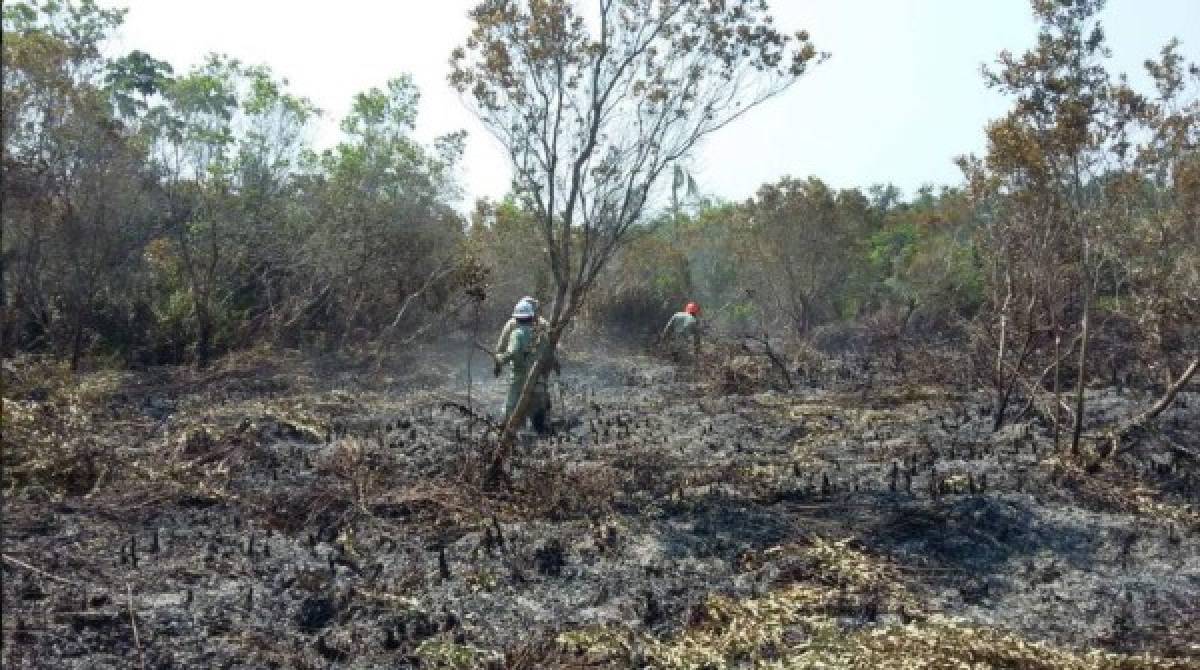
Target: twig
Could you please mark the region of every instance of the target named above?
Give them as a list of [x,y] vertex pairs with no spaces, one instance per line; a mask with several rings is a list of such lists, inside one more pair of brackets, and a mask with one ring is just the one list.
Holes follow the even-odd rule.
[[496,355],[494,351],[475,340],[473,343],[473,347],[493,357]]
[[1200,462],[1200,452],[1188,448],[1173,441],[1168,439],[1166,443],[1167,447],[1172,450],[1196,460]]
[[965,573],[968,571],[962,568],[944,567],[923,567],[913,566],[895,565],[894,568],[902,572],[921,573],[929,573],[933,574],[940,573]]
[[46,578],[57,582],[75,586],[86,587],[91,586],[88,584],[74,581],[51,574],[22,561],[14,558],[8,555],[2,555],[3,560],[7,561],[15,565],[26,569]]
[[440,409],[444,410],[449,409],[454,409],[459,411],[462,415],[467,417],[474,422],[482,422],[490,429],[497,430],[503,426],[493,421],[487,416],[476,412],[469,406],[453,399],[440,395],[434,396],[441,401]]
[[139,656],[140,667],[145,670],[145,659],[140,640],[133,603],[133,599],[132,588],[127,579],[126,583],[128,600],[128,607],[135,645]]

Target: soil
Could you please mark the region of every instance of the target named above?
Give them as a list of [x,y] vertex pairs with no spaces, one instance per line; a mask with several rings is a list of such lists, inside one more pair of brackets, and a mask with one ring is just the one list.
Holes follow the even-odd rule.
[[[1184,667],[1200,667],[1200,473],[1185,451],[1200,444],[1200,393],[1184,392],[1157,425],[1118,457],[1086,467],[1087,458],[1068,458],[1046,425],[1027,419],[994,432],[986,396],[958,389],[847,380],[776,390],[717,395],[695,369],[642,352],[601,347],[567,354],[562,377],[553,384],[555,435],[522,434],[505,487],[486,489],[479,478],[505,388],[476,353],[468,398],[464,347],[448,346],[382,371],[285,356],[232,363],[205,375],[179,370],[152,370],[115,377],[90,409],[94,433],[83,485],[12,482],[4,500],[4,666],[69,668],[272,667],[504,667],[585,664],[586,657],[563,655],[562,633],[600,627],[668,640],[695,626],[696,611],[714,596],[752,602],[786,583],[818,578],[797,572],[791,548],[833,540],[886,564],[926,617],[937,615],[1067,650],[1153,655]],[[1089,390],[1094,424],[1130,414],[1150,397],[1126,389]],[[858,608],[826,613],[845,631],[909,623],[916,613]],[[29,411],[50,404],[53,390],[35,389],[5,400]],[[632,653],[604,661],[612,668],[648,664]]]

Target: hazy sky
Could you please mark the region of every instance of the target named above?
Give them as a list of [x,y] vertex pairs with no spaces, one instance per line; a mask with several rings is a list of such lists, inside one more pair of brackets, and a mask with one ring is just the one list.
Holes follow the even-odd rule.
[[[831,59],[808,74],[787,93],[751,113],[709,140],[692,162],[702,191],[737,201],[750,196],[760,184],[786,176],[816,175],[839,188],[891,181],[908,193],[924,183],[956,183],[960,178],[952,157],[983,150],[983,124],[1003,113],[1008,103],[985,88],[978,70],[1002,49],[1020,51],[1032,45],[1036,32],[1026,0],[772,0],[779,27],[809,30],[818,48],[832,53]],[[417,132],[423,140],[461,128],[470,133],[460,178],[466,194],[461,209],[478,196],[500,197],[507,191],[510,175],[502,152],[446,83],[448,53],[466,37],[471,0],[343,0],[336,2],[305,0],[101,0],[100,4],[130,9],[114,49],[121,52],[140,48],[186,72],[209,52],[227,53],[246,62],[266,64],[289,81],[291,90],[314,101],[327,114],[314,131],[317,146],[329,146],[338,140],[337,122],[348,108],[353,95],[404,71],[411,73],[422,94]],[[1135,84],[1144,83],[1141,64],[1174,35],[1182,39],[1182,53],[1191,61],[1200,61],[1200,0],[1110,0],[1102,18],[1112,50],[1111,70],[1129,73]]]

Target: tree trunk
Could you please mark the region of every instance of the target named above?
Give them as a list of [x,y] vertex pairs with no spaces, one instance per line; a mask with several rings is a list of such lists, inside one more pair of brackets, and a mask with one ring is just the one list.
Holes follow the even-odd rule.
[[1004,419],[1011,394],[1012,385],[1010,384],[999,390],[994,408],[993,425],[992,432],[998,432],[1003,425]]
[[797,336],[801,338],[805,337],[809,329],[809,323],[810,319],[809,314],[809,302],[802,293],[793,294],[791,311],[793,323]]
[[[0,356],[10,356],[15,347],[10,348],[10,344],[13,340],[15,335],[16,310],[14,306],[17,302],[9,303],[7,291],[7,277],[9,270],[9,265],[6,254],[0,248]],[[3,239],[4,231],[4,225],[0,221],[0,239]]]
[[1054,401],[1054,412],[1053,416],[1054,422],[1053,432],[1054,446],[1056,452],[1058,451],[1060,443],[1061,409],[1061,363],[1060,357],[1061,333],[1056,329],[1055,335],[1054,362],[1054,379],[1053,383]]
[[1002,425],[1011,386],[1004,381],[1003,363],[1006,352],[1008,332],[1009,308],[1012,297],[1011,277],[1006,271],[1006,294],[1000,312],[999,334],[994,373],[994,386],[996,390],[996,397],[994,405],[993,432],[998,431]]
[[1071,447],[1071,454],[1075,456],[1079,455],[1079,445],[1083,427],[1085,400],[1085,391],[1087,376],[1087,358],[1089,335],[1089,318],[1091,294],[1090,279],[1085,284],[1083,311],[1081,322],[1079,365],[1077,380],[1075,404],[1075,413]]
[[78,371],[80,362],[82,357],[83,341],[83,309],[77,309],[72,328],[72,338],[70,362],[70,370],[74,372]]
[[207,305],[197,304],[197,318],[198,326],[196,356],[197,367],[202,369],[208,367],[211,360],[213,327],[211,315]]

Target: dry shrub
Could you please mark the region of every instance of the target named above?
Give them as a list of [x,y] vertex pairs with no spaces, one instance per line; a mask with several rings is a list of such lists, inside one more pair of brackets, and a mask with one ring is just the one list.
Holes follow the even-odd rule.
[[785,350],[797,377],[797,381],[802,381],[811,384],[819,383],[828,373],[831,363],[828,356],[821,351],[811,342],[807,340],[789,342]]
[[336,442],[328,456],[319,463],[316,470],[318,475],[337,484],[330,492],[338,492],[344,496],[345,501],[366,513],[374,503],[392,489],[399,473],[395,458],[370,440],[356,437],[347,437]]
[[522,498],[530,514],[536,518],[559,520],[578,518],[591,518],[609,513],[615,494],[623,489],[628,477],[618,469],[602,464],[584,464],[570,468],[564,460],[551,459],[525,467],[517,488],[524,494]]
[[503,659],[499,653],[455,641],[450,633],[442,633],[421,641],[413,654],[420,662],[420,667],[445,668],[456,670],[472,670],[478,668],[492,668],[507,667],[502,664]]
[[109,372],[92,373],[76,377],[62,364],[43,359],[26,358],[4,361],[3,434],[3,488],[8,491],[30,487],[40,487],[51,492],[77,496],[90,492],[105,472],[112,469],[115,445],[105,442],[103,428],[116,421],[109,410],[109,399],[124,379],[122,375]]
[[772,388],[774,371],[766,357],[747,354],[744,348],[728,342],[716,342],[702,353],[696,364],[697,369],[704,375],[703,381],[712,393],[719,395],[741,394],[746,395],[763,391]]
[[575,667],[570,658],[563,653],[560,644],[551,636],[541,636],[525,640],[505,651],[502,667],[511,670],[539,670],[545,668]]
[[809,341],[814,348],[828,356],[834,356],[860,352],[869,349],[872,338],[870,328],[860,322],[837,322],[816,327],[809,334]]
[[620,486],[626,495],[644,492],[655,498],[680,490],[685,478],[683,473],[687,468],[674,455],[666,453],[658,447],[640,445],[625,447],[611,462],[611,466],[621,473]]
[[910,384],[947,386],[952,387],[961,387],[973,381],[974,371],[972,358],[960,350],[945,346],[933,346],[922,343],[904,343],[902,347],[903,367],[901,371],[903,380]]

